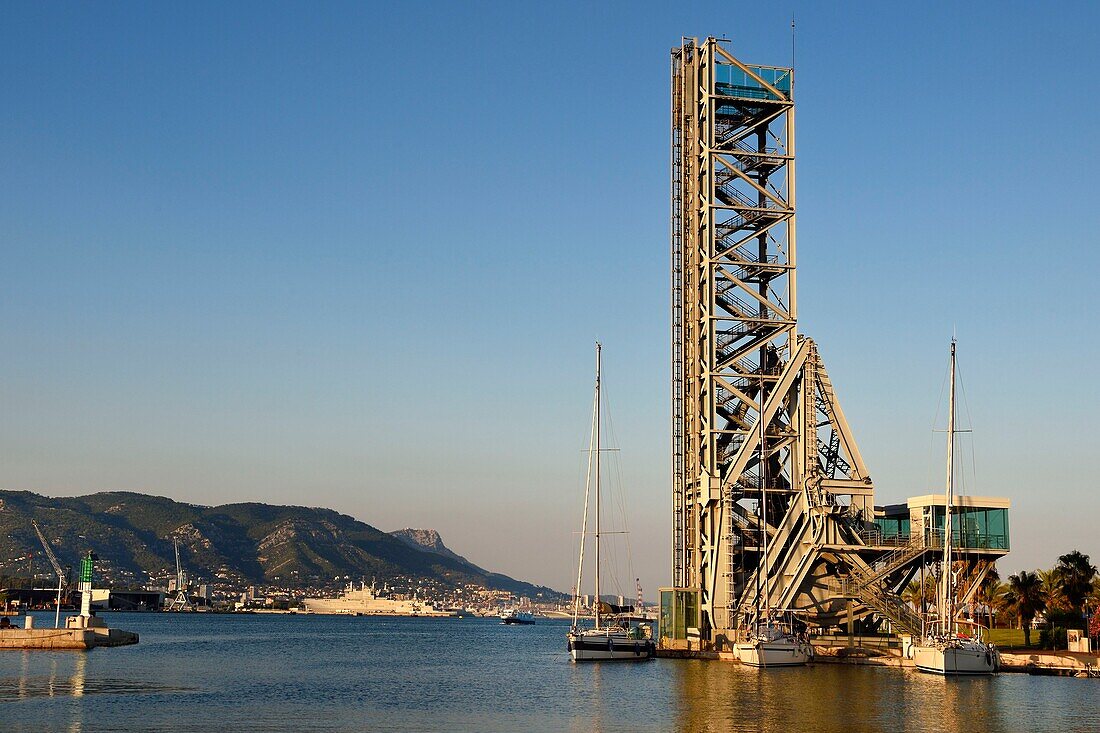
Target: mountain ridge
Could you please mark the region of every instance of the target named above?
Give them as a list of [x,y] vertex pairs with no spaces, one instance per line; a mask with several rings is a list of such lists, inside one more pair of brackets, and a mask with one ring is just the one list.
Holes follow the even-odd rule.
[[13,574],[30,553],[38,573],[48,570],[30,520],[37,520],[63,564],[74,565],[84,550],[93,549],[100,558],[99,571],[112,582],[142,585],[175,574],[174,543],[178,541],[183,565],[192,577],[241,585],[275,583],[290,585],[327,585],[346,577],[420,578],[454,588],[467,583],[520,595],[560,597],[560,592],[479,568],[445,546],[436,530],[410,530],[410,536],[396,536],[329,508],[247,502],[210,506],[179,502],[170,498],[126,491],[101,492],[75,497],[50,497],[32,492],[0,490],[0,574]]

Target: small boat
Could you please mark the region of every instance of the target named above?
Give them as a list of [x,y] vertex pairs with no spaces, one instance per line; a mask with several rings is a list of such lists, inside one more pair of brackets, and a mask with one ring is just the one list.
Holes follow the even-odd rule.
[[506,609],[500,615],[501,623],[512,625],[533,625],[535,622],[535,617],[533,613],[516,609]]
[[955,611],[955,598],[956,590],[953,577],[952,540],[951,522],[953,503],[954,456],[956,397],[956,341],[952,338],[950,354],[951,363],[948,426],[944,532],[942,573],[937,601],[936,620],[930,624],[922,639],[910,649],[916,668],[922,672],[946,676],[967,675],[991,675],[1000,668],[1000,655],[994,645],[981,639],[980,628],[975,624],[973,634],[961,633]]
[[[576,590],[574,595],[573,624],[567,635],[567,648],[573,661],[643,661],[656,657],[656,647],[649,626],[644,624],[630,626],[630,616],[635,611],[634,607],[613,605],[600,600],[600,548],[601,526],[600,465],[601,358],[602,346],[596,343],[596,372],[592,432],[589,456],[589,476],[586,482],[584,517],[582,523]],[[585,538],[588,518],[589,490],[594,483],[595,492],[595,529],[594,538],[595,558],[594,589],[594,627],[582,629],[579,623],[581,613],[580,589],[583,576]]]

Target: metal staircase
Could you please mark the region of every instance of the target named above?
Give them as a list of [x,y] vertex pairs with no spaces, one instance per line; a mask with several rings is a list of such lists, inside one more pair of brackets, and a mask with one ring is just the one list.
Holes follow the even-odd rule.
[[924,536],[911,537],[908,543],[884,555],[867,572],[854,566],[848,575],[841,580],[841,591],[843,595],[856,599],[891,622],[896,629],[918,636],[922,630],[921,617],[910,606],[896,595],[883,587],[883,581],[896,571],[901,569],[927,552],[942,547],[942,541],[935,535],[926,542]]
[[854,575],[840,581],[842,595],[857,599],[869,608],[890,621],[896,631],[906,633],[918,637],[922,631],[922,619],[910,606],[895,595],[885,592],[880,585],[863,583]]

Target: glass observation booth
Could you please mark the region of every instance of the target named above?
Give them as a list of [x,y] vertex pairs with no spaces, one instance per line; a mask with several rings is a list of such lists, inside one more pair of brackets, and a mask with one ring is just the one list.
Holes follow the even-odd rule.
[[789,98],[791,90],[791,69],[785,68],[751,65],[745,65],[753,74],[748,73],[739,66],[724,63],[720,60],[715,66],[715,92],[721,96],[767,100],[781,100],[772,91],[760,83],[759,79]]
[[[1010,501],[1006,498],[996,497],[958,496],[953,501],[951,521],[952,546],[961,550],[986,550],[1006,552],[1010,549],[1009,516]],[[945,520],[945,496],[941,494],[912,497],[904,504],[876,507],[874,523],[883,544],[902,544],[913,540],[915,531],[930,546],[942,546]]]

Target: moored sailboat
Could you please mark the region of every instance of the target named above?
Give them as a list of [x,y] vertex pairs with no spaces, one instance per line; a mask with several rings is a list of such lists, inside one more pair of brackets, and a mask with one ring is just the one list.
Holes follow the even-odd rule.
[[[592,434],[585,491],[585,502],[582,526],[572,626],[567,635],[567,648],[573,661],[643,661],[656,656],[656,646],[643,625],[630,626],[629,620],[625,620],[634,609],[614,605],[603,602],[600,596],[601,482],[600,464],[601,360],[602,346],[596,343],[596,371]],[[579,624],[581,609],[580,589],[583,577],[585,540],[588,520],[589,490],[594,485],[595,490],[594,577],[594,627],[582,629]]]
[[973,635],[961,634],[955,611],[955,587],[953,574],[952,523],[954,464],[956,373],[956,343],[953,338],[951,346],[950,394],[949,401],[944,533],[942,569],[937,600],[936,620],[930,624],[921,642],[912,647],[912,656],[917,669],[923,672],[947,676],[964,675],[987,675],[996,672],[1000,665],[1000,656],[993,644],[983,641],[976,626]]
[[735,644],[735,651],[740,661],[748,666],[764,668],[803,666],[812,658],[812,648],[804,637],[794,630],[794,618],[789,614],[777,614],[773,612],[764,617],[760,623],[744,633],[743,640]]
[[762,668],[804,666],[813,655],[812,647],[804,635],[795,632],[796,619],[792,612],[775,611],[769,607],[769,581],[764,560],[768,554],[766,457],[764,421],[762,414],[760,420],[758,459],[760,483],[760,493],[761,561],[758,567],[758,580],[763,583],[757,595],[756,605],[741,631],[739,639],[734,645],[734,651],[740,661],[749,666]]

